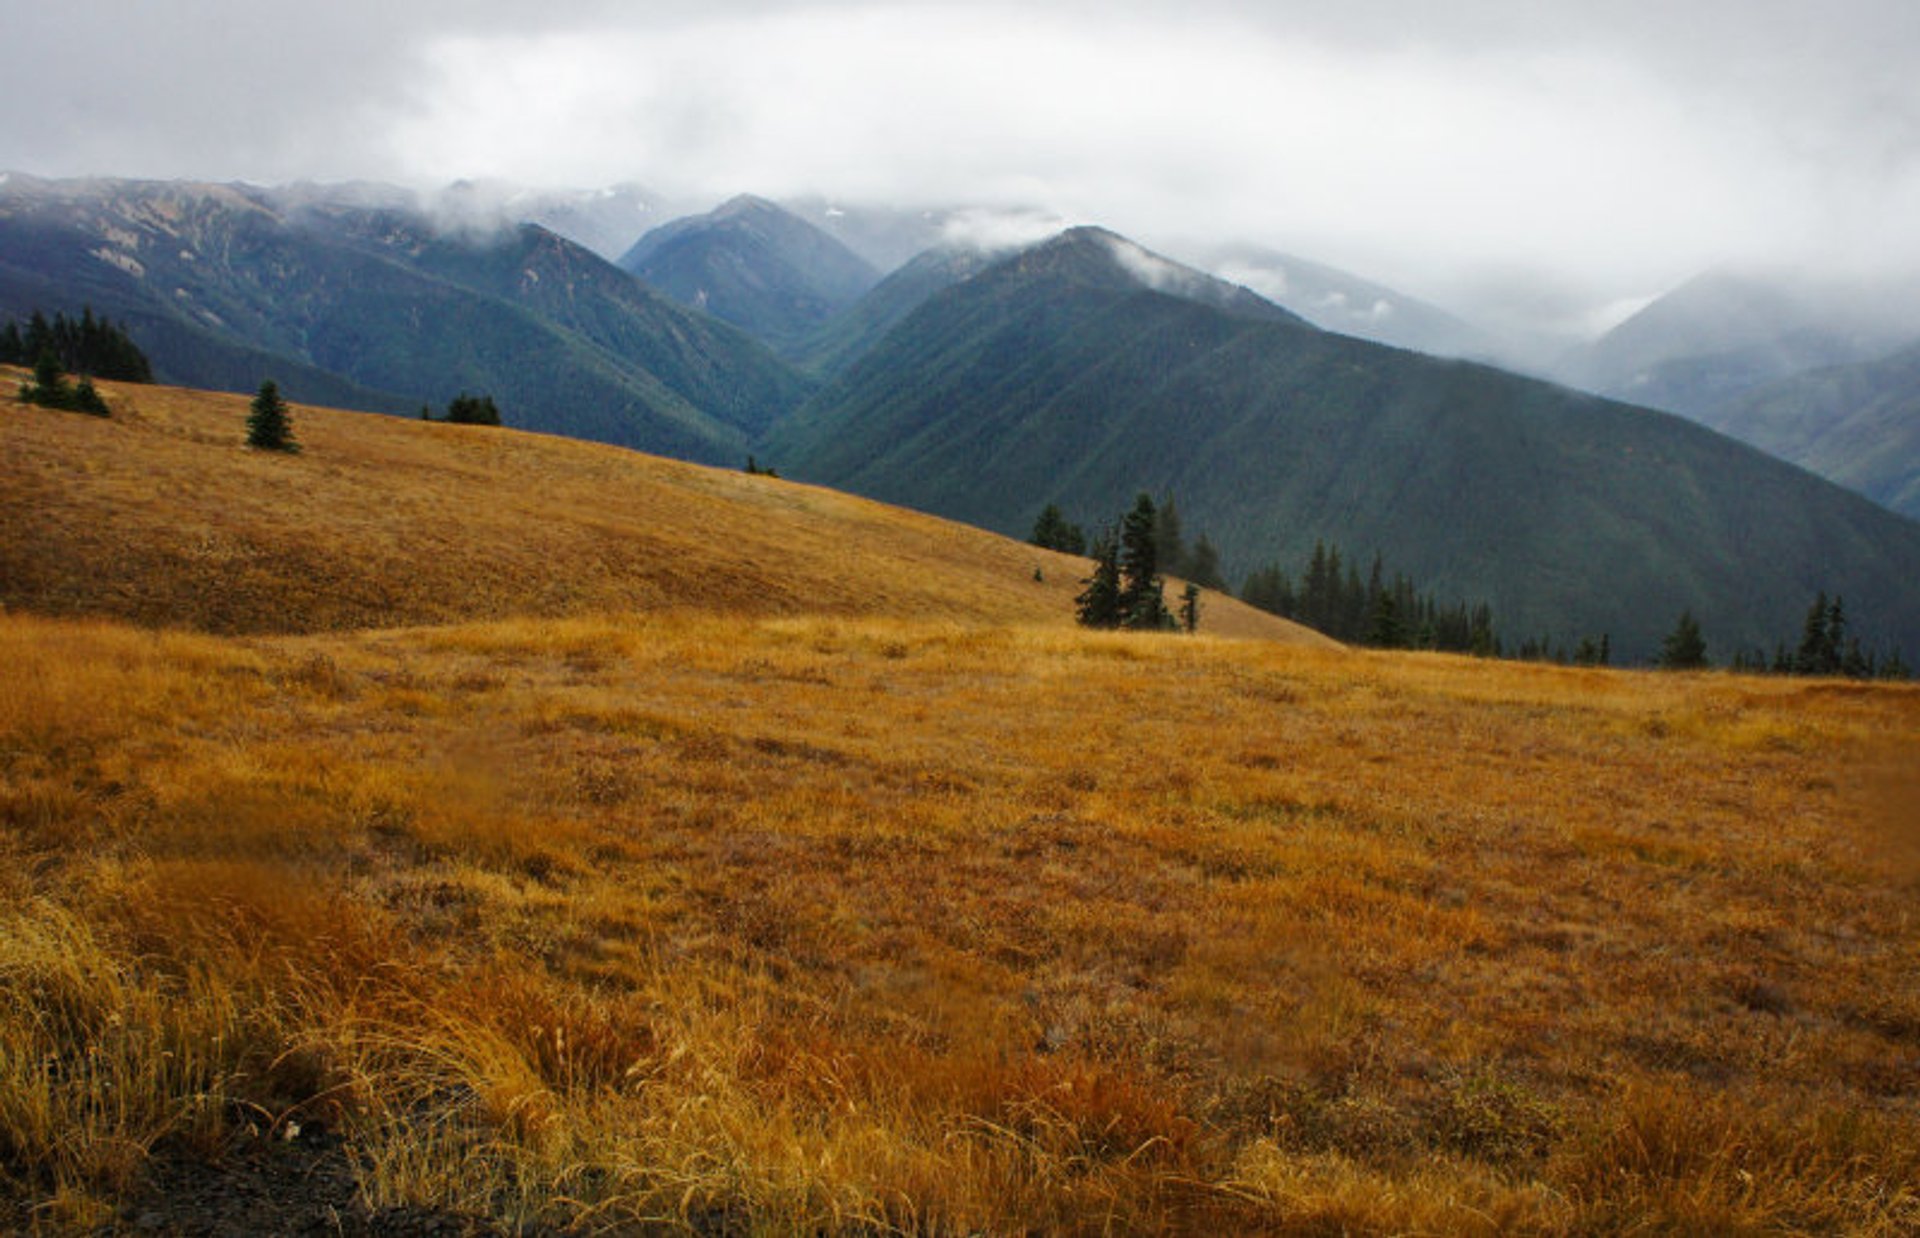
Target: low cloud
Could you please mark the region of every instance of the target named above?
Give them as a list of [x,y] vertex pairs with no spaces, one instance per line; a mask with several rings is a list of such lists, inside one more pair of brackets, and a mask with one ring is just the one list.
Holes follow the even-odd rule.
[[1043,210],[968,208],[957,211],[943,221],[941,229],[942,243],[949,246],[990,254],[1023,248],[1041,242],[1071,227],[1072,222],[1061,216]]
[[[1789,257],[1868,270],[1920,263],[1919,25],[1909,0],[1702,0],[1677,8],[1666,0],[1456,0],[1441,11],[1410,0],[1244,4],[1221,0],[882,5],[853,0],[670,0],[642,6],[595,0],[543,8],[492,0],[405,3],[184,0],[165,6],[0,0],[0,70],[34,115],[0,135],[0,165],[37,173],[284,180],[371,178],[425,187],[464,180],[589,187],[636,180],[679,200],[717,200],[740,190],[918,207],[1020,202],[1061,220],[1100,222],[1161,249],[1174,237],[1237,239],[1310,256],[1428,297],[1531,281],[1568,297],[1567,322],[1626,298],[1653,294],[1712,264]],[[1523,310],[1469,298],[1452,303],[1524,319]],[[46,48],[86,47],[85,72]]]

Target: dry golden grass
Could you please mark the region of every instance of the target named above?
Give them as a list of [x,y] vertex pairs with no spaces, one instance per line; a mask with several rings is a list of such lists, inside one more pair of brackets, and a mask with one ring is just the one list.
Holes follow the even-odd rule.
[[871,618],[656,613],[293,636],[216,637],[10,614],[0,629],[0,1173],[47,1227],[90,1225],[126,1195],[156,1143],[217,1148],[240,1128],[323,1118],[351,1134],[374,1202],[413,1201],[587,1231],[659,1224],[731,1232],[1913,1232],[1920,1227],[1919,689],[1546,668],[1256,642],[1085,634],[1071,628]]
[[[300,407],[293,414],[303,455],[252,452],[244,447],[247,397],[100,383],[115,415],[105,420],[23,406],[11,398],[25,372],[0,370],[0,607],[232,633],[301,632],[512,617],[687,609],[739,614],[840,614],[1069,625],[1084,562],[943,521],[820,489],[557,438]],[[1202,627],[1216,634],[1320,642],[1323,638],[1218,594],[1206,595]]]

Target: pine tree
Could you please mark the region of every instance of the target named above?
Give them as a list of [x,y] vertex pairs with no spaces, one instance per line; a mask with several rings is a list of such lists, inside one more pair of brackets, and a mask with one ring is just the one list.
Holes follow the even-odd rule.
[[1276,563],[1250,572],[1243,584],[1240,593],[1241,599],[1249,604],[1277,615],[1292,618],[1295,612],[1296,600],[1292,582]]
[[1139,495],[1133,510],[1126,515],[1122,525],[1120,566],[1122,579],[1119,605],[1121,627],[1142,630],[1164,629],[1172,625],[1166,606],[1157,558],[1156,508],[1150,496],[1144,492]]
[[1204,588],[1227,591],[1227,584],[1220,567],[1218,551],[1206,534],[1202,533],[1187,553],[1183,574],[1190,580]]
[[1029,539],[1030,543],[1043,548],[1079,555],[1086,554],[1086,540],[1083,530],[1078,526],[1067,521],[1057,504],[1049,503],[1040,514],[1036,521]]
[[1834,642],[1828,625],[1830,612],[1828,599],[1822,589],[1808,611],[1803,628],[1803,635],[1793,663],[1793,670],[1798,674],[1818,675],[1831,674],[1837,667],[1837,657]]
[[265,380],[251,404],[247,425],[247,445],[257,449],[296,453],[301,449],[293,436],[290,410],[279,394],[275,381]]
[[1701,668],[1707,666],[1706,647],[1699,625],[1689,610],[1683,610],[1674,629],[1663,641],[1659,665],[1666,669],[1680,670]]
[[1121,572],[1118,546],[1112,530],[1108,529],[1097,536],[1091,552],[1095,567],[1092,576],[1082,581],[1083,591],[1076,597],[1077,619],[1082,625],[1097,628],[1117,628],[1121,622]]
[[1170,494],[1160,502],[1155,514],[1155,539],[1156,561],[1160,572],[1177,575],[1190,575],[1187,569],[1187,550],[1184,540],[1181,518],[1174,497]]
[[1490,606],[1482,602],[1471,613],[1467,647],[1472,654],[1481,657],[1498,657],[1500,652],[1500,642],[1493,629]]
[[1381,589],[1373,594],[1368,621],[1367,643],[1375,647],[1391,649],[1402,647],[1405,643],[1405,635],[1393,595],[1389,590]]
[[1197,631],[1200,613],[1201,591],[1199,585],[1189,582],[1183,590],[1180,611],[1180,619],[1181,625],[1187,633],[1191,634]]
[[94,386],[90,378],[82,376],[75,387],[71,399],[74,410],[98,416],[110,416],[110,410]]

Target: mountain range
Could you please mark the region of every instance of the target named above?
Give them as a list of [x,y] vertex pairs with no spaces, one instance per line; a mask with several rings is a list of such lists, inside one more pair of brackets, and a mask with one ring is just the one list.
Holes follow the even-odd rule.
[[932,296],[767,438],[764,453],[792,474],[1008,532],[1020,531],[1048,501],[1092,526],[1118,513],[1137,489],[1176,496],[1188,529],[1208,531],[1231,575],[1272,559],[1295,565],[1322,539],[1364,556],[1377,551],[1445,596],[1488,598],[1508,630],[1566,639],[1605,632],[1628,657],[1649,657],[1682,609],[1691,609],[1726,652],[1787,637],[1817,588],[1838,592],[1909,647],[1920,634],[1920,527],[1839,488],[1685,421],[1471,363],[1444,361],[1316,329],[1242,290],[1230,297],[1188,275],[1142,279],[1137,247],[1101,230],[1081,229],[1010,258]]
[[380,411],[409,412],[469,389],[485,390],[526,426],[708,461],[734,460],[769,422],[804,398],[809,386],[748,335],[649,289],[590,252],[535,225],[444,229],[421,213],[370,202],[363,191],[336,201],[311,192],[279,196],[249,187],[129,181],[44,182],[14,175],[0,189],[0,315],[85,304],[126,326],[152,357],[161,380],[241,391],[273,376],[291,398]]
[[1852,280],[1818,279],[1801,273],[1718,269],[1702,274],[1658,298],[1590,344],[1563,357],[1556,371],[1562,379],[1613,397],[1697,417],[1750,389],[1813,369],[1874,359],[1920,338],[1920,290],[1893,279]]
[[647,232],[618,262],[625,270],[683,303],[739,327],[786,354],[879,282],[881,273],[837,240],[765,199],[745,195],[733,198],[708,214],[680,219]]
[[[44,182],[15,176],[0,185],[0,314],[81,307],[125,322],[165,380],[243,391],[272,375],[296,398],[404,414],[468,388],[492,393],[512,424],[710,462],[739,463],[752,451],[785,473],[1019,535],[1049,501],[1095,528],[1143,490],[1177,497],[1190,533],[1207,532],[1234,577],[1273,561],[1293,566],[1323,539],[1361,559],[1376,552],[1444,599],[1487,599],[1508,634],[1569,641],[1605,633],[1625,658],[1649,657],[1682,608],[1699,617],[1718,655],[1790,637],[1814,592],[1844,593],[1862,636],[1920,649],[1920,525],[1686,421],[1471,363],[1443,360],[1320,327],[1244,287],[1169,260],[1107,230],[1079,227],[1025,248],[933,247],[886,275],[820,227],[766,200],[746,197],[646,232],[616,265],[539,225],[500,217],[492,192],[431,214],[378,186],[278,190],[143,182]],[[855,221],[848,234],[905,238],[946,230],[932,213]],[[1291,287],[1362,287],[1298,264],[1285,267]],[[640,193],[610,209],[631,228]],[[1404,323],[1422,319],[1415,302],[1393,299]],[[1423,321],[1453,331],[1437,309]]]

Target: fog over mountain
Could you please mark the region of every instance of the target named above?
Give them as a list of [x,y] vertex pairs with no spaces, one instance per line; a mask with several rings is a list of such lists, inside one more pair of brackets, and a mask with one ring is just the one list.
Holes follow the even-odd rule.
[[741,191],[852,207],[1028,206],[1111,227],[1174,253],[1187,236],[1262,246],[1350,271],[1490,328],[1594,333],[1707,268],[1763,260],[1866,268],[1916,264],[1920,199],[1920,12],[1907,0],[1627,0],[1600,6],[1581,0],[1362,0],[1333,7],[1301,0],[1145,0],[889,5],[843,0],[731,0],[529,6],[497,0],[291,4],[276,0],[184,0],[164,6],[81,0],[52,5],[0,0],[9,88],[34,106],[0,135],[0,166],[52,177],[91,174],[278,182],[365,179],[438,187],[461,178],[589,189],[629,183],[699,211]]

